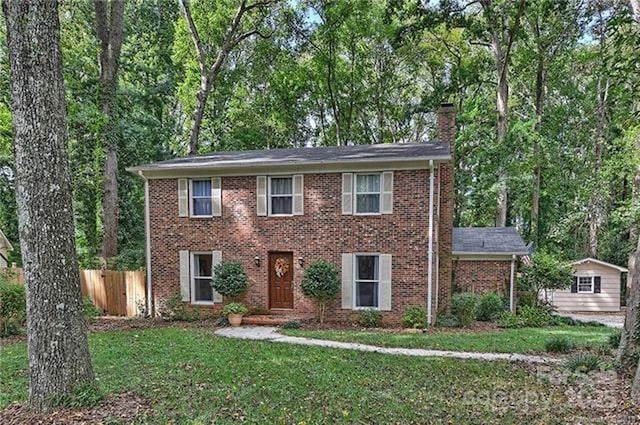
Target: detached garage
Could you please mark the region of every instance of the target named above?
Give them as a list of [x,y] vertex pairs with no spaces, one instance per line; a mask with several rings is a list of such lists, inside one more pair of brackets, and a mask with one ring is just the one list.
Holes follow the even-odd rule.
[[564,290],[551,291],[548,298],[552,305],[559,311],[593,311],[612,312],[621,311],[621,289],[623,282],[623,273],[628,273],[626,268],[591,258],[586,258],[572,263],[574,271],[573,282],[570,289]]

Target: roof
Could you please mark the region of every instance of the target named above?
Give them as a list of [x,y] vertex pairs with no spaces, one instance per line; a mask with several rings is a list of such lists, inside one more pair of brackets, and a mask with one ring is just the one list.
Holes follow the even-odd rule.
[[0,228],[0,248],[6,247],[9,250],[13,250],[13,248],[10,242],[6,237]]
[[185,170],[197,168],[234,168],[266,166],[301,165],[299,164],[318,165],[340,163],[395,162],[445,159],[450,159],[450,148],[448,143],[436,142],[425,142],[423,143],[389,144],[359,145],[334,147],[312,147],[224,152],[214,152],[202,155],[184,157],[132,167],[128,170],[132,172],[171,170]]
[[516,228],[512,227],[465,227],[465,228],[453,228],[453,254],[480,255],[524,255],[528,254],[528,249]]
[[607,267],[618,270],[618,271],[623,272],[628,272],[628,269],[624,267],[619,266],[606,262],[589,257],[573,262],[572,265],[577,265],[591,262],[602,266]]

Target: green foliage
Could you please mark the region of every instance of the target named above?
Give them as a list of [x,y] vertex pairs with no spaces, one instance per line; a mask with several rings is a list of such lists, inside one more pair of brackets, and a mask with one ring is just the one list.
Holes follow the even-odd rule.
[[460,324],[456,316],[450,315],[444,316],[446,315],[442,315],[437,317],[435,325],[436,327],[445,328],[451,328],[458,327],[461,325]]
[[338,276],[338,272],[334,265],[327,261],[323,260],[316,260],[309,265],[304,271],[301,284],[301,288],[304,295],[313,299],[318,304],[320,312],[320,322],[324,322],[324,315],[326,304],[335,298],[340,289],[340,280]]
[[55,396],[52,402],[52,405],[60,407],[75,409],[82,409],[95,407],[104,397],[104,395],[97,385],[88,384],[73,389],[73,390],[70,394],[62,396]]
[[566,361],[565,366],[573,372],[586,373],[596,370],[600,369],[602,362],[599,356],[591,354],[579,354],[572,357]]
[[302,327],[302,323],[300,321],[292,320],[287,322],[286,322],[279,327],[282,329],[298,329]]
[[198,309],[193,308],[183,301],[180,292],[178,291],[165,300],[164,304],[160,310],[160,316],[166,320],[187,321],[195,321],[200,319],[200,313]]
[[0,337],[5,336],[13,335],[21,333],[26,320],[26,298],[24,285],[7,282],[0,274]]
[[420,306],[413,305],[407,307],[401,319],[401,323],[404,328],[409,328],[421,329],[427,327],[427,313],[425,309]]
[[525,287],[529,288],[539,295],[541,290],[565,289],[571,286],[573,275],[571,267],[568,263],[561,262],[554,256],[544,251],[541,251],[532,256],[532,265],[523,268],[521,280],[521,285]]
[[249,311],[248,309],[244,304],[236,302],[232,302],[225,305],[222,310],[222,315],[227,316],[231,314],[245,314]]
[[213,273],[212,286],[215,291],[226,297],[233,298],[238,297],[245,293],[248,285],[248,277],[241,263],[233,261],[223,261],[214,267]]
[[475,314],[476,320],[483,321],[492,321],[496,319],[500,312],[505,311],[504,303],[502,299],[499,294],[493,293],[487,293],[480,296],[477,304]]
[[524,321],[521,318],[521,317],[509,311],[504,311],[498,315],[497,322],[499,327],[510,329],[517,328],[525,327]]
[[570,340],[565,337],[554,337],[548,340],[545,344],[545,351],[555,353],[566,353],[574,349],[574,344]]
[[460,326],[465,327],[470,325],[474,321],[476,309],[480,298],[475,294],[467,292],[465,293],[460,293],[452,295],[451,306],[452,313],[456,318]]
[[615,349],[619,348],[622,336],[622,330],[620,329],[616,329],[615,332],[610,335],[608,339],[608,344],[610,348]]
[[523,306],[518,311],[518,315],[506,311],[501,313],[498,317],[498,323],[500,327],[507,328],[534,327],[539,327],[556,326],[564,324],[570,324],[563,318],[558,316],[554,316],[549,310],[541,307],[535,307]]
[[373,309],[363,309],[358,311],[358,315],[357,322],[360,326],[367,328],[376,328],[381,326],[382,320],[382,314],[379,310]]
[[95,306],[92,300],[88,297],[83,297],[83,306],[84,316],[86,320],[90,321],[94,321],[98,317],[103,315],[102,310]]

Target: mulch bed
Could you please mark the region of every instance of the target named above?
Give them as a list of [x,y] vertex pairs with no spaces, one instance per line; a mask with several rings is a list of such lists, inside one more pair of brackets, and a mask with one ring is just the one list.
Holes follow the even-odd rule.
[[133,423],[142,416],[151,411],[151,403],[149,399],[133,393],[123,393],[119,394],[112,394],[104,398],[96,407],[84,409],[70,409],[66,408],[55,410],[45,414],[39,414],[22,405],[12,404],[0,412],[0,423],[4,425],[28,425],[45,424],[49,425],[88,424],[104,424],[119,423],[126,424]]
[[[347,331],[369,331],[394,333],[403,332],[421,332],[421,330],[404,329],[398,326],[393,327],[373,328],[364,328],[356,323],[336,322],[329,322],[321,323],[312,320],[302,322],[301,329],[310,330],[324,330]],[[431,334],[444,333],[480,333],[490,331],[504,331],[505,329],[498,327],[496,323],[490,322],[481,322],[477,321],[468,327],[462,328],[445,328],[431,327],[427,329],[427,333]]]

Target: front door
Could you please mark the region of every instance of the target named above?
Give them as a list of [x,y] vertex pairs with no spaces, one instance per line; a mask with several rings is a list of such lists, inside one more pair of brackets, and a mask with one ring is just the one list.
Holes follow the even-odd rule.
[[289,252],[269,252],[269,307],[273,309],[293,309],[293,253]]

